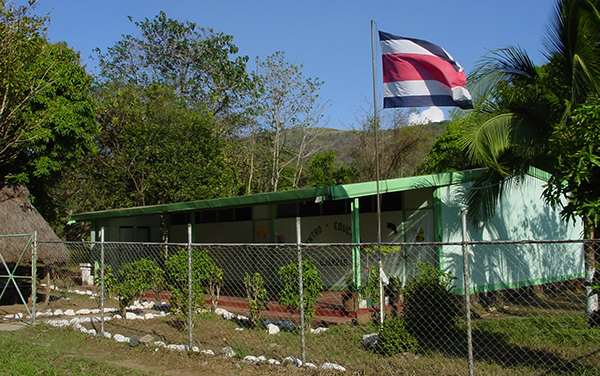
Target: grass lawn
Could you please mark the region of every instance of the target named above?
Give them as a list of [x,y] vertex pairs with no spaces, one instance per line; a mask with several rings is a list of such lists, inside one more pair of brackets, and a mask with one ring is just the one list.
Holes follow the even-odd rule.
[[[246,355],[273,357],[280,360],[287,356],[300,357],[300,336],[296,333],[282,332],[274,337],[261,330],[236,330],[237,324],[211,314],[203,314],[197,322],[194,337],[196,345],[204,349],[211,349],[217,353],[225,346],[231,346],[239,355],[235,358],[190,354],[143,346],[134,347],[108,339],[83,334],[70,328],[54,328],[41,324],[12,332],[0,332],[0,374],[5,375],[259,375],[331,375],[337,372],[248,363],[241,359]],[[565,312],[558,316],[530,316],[504,315],[498,318],[474,320],[475,375],[600,375],[600,329],[588,327],[581,312]],[[369,352],[361,346],[361,335],[375,331],[375,327],[369,324],[332,326],[326,333],[307,336],[307,360],[315,363],[334,362],[347,368],[347,375],[465,375],[467,370],[463,330],[432,337],[427,343],[421,343],[421,350],[416,354],[404,354],[386,357]],[[106,323],[105,331],[129,336],[151,334],[168,343],[186,344],[186,333],[179,330],[173,315],[151,320],[113,320]]]

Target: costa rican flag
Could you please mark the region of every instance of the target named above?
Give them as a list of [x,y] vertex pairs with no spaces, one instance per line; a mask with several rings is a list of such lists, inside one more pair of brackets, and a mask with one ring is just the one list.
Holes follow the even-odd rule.
[[463,109],[469,109],[473,108],[471,95],[465,87],[467,81],[464,69],[441,47],[423,40],[406,38],[379,31],[379,35],[382,52],[382,61],[384,85],[384,108],[403,107],[457,106]]

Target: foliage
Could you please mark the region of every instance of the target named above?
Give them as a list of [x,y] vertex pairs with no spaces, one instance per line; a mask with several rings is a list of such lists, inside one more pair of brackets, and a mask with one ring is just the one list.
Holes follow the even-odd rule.
[[209,278],[207,282],[206,290],[208,294],[211,301],[211,307],[212,311],[216,310],[220,297],[220,292],[223,285],[223,269],[215,266],[211,269]]
[[[533,166],[557,174],[544,197],[557,204],[563,195],[570,193],[560,187],[563,183],[558,165],[563,158],[568,158],[575,151],[561,146],[560,132],[573,125],[569,120],[575,111],[591,97],[597,97],[600,92],[600,56],[599,52],[600,30],[600,21],[597,1],[557,0],[546,38],[546,64],[536,67],[525,51],[513,47],[496,50],[484,59],[472,75],[475,96],[479,98],[476,109],[467,116],[468,128],[463,141],[474,163],[481,163],[490,169],[476,184],[469,194],[469,215],[474,223],[491,218],[494,213],[496,204],[504,189],[504,185],[514,176],[522,176]],[[574,188],[578,183],[574,175],[569,188]],[[572,140],[585,136],[577,134]],[[569,207],[566,214],[573,211]]]
[[235,195],[238,185],[232,157],[232,136],[245,121],[246,97],[252,95],[254,83],[245,72],[247,57],[234,56],[239,52],[231,36],[199,28],[194,23],[172,20],[162,12],[154,18],[134,23],[138,28],[138,35],[127,35],[104,53],[98,50],[99,73],[93,92],[97,105],[97,121],[100,126],[100,133],[95,139],[99,155],[82,158],[77,169],[71,172],[63,187],[68,196],[65,209],[77,212],[188,201]]
[[[191,253],[191,260],[192,268],[191,279],[192,315],[191,319],[193,324],[196,319],[196,311],[205,306],[204,293],[208,291],[210,285],[216,286],[220,276],[222,280],[222,269],[217,266],[209,256],[205,249],[192,248]],[[167,283],[173,294],[170,301],[171,307],[179,313],[187,325],[189,319],[188,314],[190,308],[189,304],[188,263],[188,249],[182,249],[177,253],[169,256],[165,264],[167,275]]]
[[[117,284],[117,280],[115,276],[111,265],[105,265],[104,270],[104,286],[105,294],[110,298],[116,297],[114,293],[116,284]],[[100,288],[101,284],[101,272],[100,267],[94,271],[94,285]]]
[[465,129],[464,122],[460,119],[456,119],[447,123],[445,133],[438,137],[433,144],[428,154],[423,160],[416,170],[417,174],[430,174],[468,170],[478,166],[470,160],[465,152],[464,147],[460,141],[463,136]]
[[[317,299],[324,287],[321,281],[321,275],[310,258],[302,259],[303,300],[303,304],[305,317],[305,324],[309,327],[311,318],[316,314]],[[298,263],[291,263],[279,269],[279,274],[283,287],[279,293],[279,304],[291,311],[299,310],[300,306],[300,298],[299,293],[300,289],[299,282],[299,274]]]
[[364,297],[372,299],[373,305],[378,304],[380,297],[380,273],[378,267],[371,267],[368,271],[368,276],[365,283],[364,283],[362,292]]
[[123,264],[118,268],[119,274],[114,281],[109,282],[107,287],[106,281],[114,277],[110,271],[105,270],[105,288],[118,298],[122,315],[124,318],[126,311],[126,307],[132,303],[134,299],[139,298],[146,290],[157,289],[155,287],[163,284],[164,273],[154,260],[143,258],[134,262]]
[[376,180],[376,171],[374,167],[377,163],[375,156],[376,145],[378,147],[380,179],[389,179],[410,176],[414,175],[417,167],[426,155],[436,136],[442,132],[443,125],[437,123],[413,125],[410,121],[410,111],[395,110],[390,112],[380,118],[377,130],[378,146],[375,142],[375,124],[371,113],[367,113],[358,119],[358,127],[353,130],[355,141],[351,149],[350,157],[352,158],[351,166],[355,173],[354,178],[359,182]]
[[354,173],[352,169],[342,166],[335,166],[336,154],[332,149],[315,154],[310,161],[306,169],[303,186],[313,187],[328,186],[334,186],[348,183]]
[[418,349],[418,342],[407,330],[403,317],[395,317],[390,319],[385,320],[382,327],[379,329],[377,342],[373,349],[376,352],[386,356],[391,356],[402,353],[409,352],[415,353]]
[[460,307],[457,301],[457,296],[450,292],[453,288],[452,283],[453,278],[448,272],[444,272],[433,267],[426,262],[417,263],[419,270],[418,274],[409,281],[405,287],[404,294],[406,307],[404,317],[407,330],[421,341],[433,335],[439,336],[446,334],[453,328],[460,313]]
[[[250,163],[249,174],[257,173],[254,179],[248,178],[248,187],[264,187],[263,191],[277,191],[283,188],[295,188],[299,186],[305,164],[310,157],[320,150],[320,146],[315,141],[319,134],[316,127],[322,122],[323,112],[328,105],[320,102],[318,91],[324,82],[311,78],[305,78],[302,65],[297,65],[286,62],[284,52],[277,52],[258,63],[257,83],[258,87],[255,124],[251,132],[253,143],[250,149],[250,157],[261,156],[261,160]],[[293,144],[290,139],[296,140]]]
[[562,213],[565,218],[572,219],[577,217],[589,219],[596,228],[600,225],[600,98],[591,98],[586,104],[574,110],[570,119],[563,125],[556,126],[553,136],[554,152],[559,155],[557,159],[556,170],[550,179],[545,195],[546,199],[557,205],[561,204],[560,197],[566,197],[569,201],[564,207]]
[[121,83],[142,88],[156,85],[172,88],[177,97],[182,99],[182,104],[199,111],[206,115],[212,114],[224,117],[238,105],[243,96],[248,94],[253,85],[246,72],[247,56],[236,56],[240,51],[233,43],[233,37],[222,33],[216,33],[211,29],[199,28],[195,23],[188,21],[182,22],[169,18],[163,11],[152,19],[147,18],[139,22],[133,22],[139,31],[139,35],[126,35],[104,54],[99,51],[99,62],[101,83]]
[[261,317],[260,311],[265,309],[267,305],[266,304],[268,300],[268,295],[264,286],[264,282],[261,274],[257,272],[252,275],[246,273],[244,280],[244,284],[249,305],[250,316],[250,320],[252,327],[256,328],[259,324]]
[[79,55],[63,43],[50,44],[45,37],[48,18],[31,15],[35,5],[35,0],[23,6],[9,5],[4,0],[0,1],[0,95],[2,102],[0,109],[0,178],[28,186],[38,209],[51,222],[57,217],[56,204],[50,190],[62,179],[64,171],[72,167],[77,160],[93,150],[93,135],[97,129],[94,119],[94,103],[89,91],[92,80],[81,65]]

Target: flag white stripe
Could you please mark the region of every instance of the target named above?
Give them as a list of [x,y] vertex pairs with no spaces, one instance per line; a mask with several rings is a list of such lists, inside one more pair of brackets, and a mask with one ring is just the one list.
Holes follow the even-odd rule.
[[426,81],[400,81],[384,83],[383,88],[384,97],[420,96],[429,95],[443,95],[452,96],[452,91],[450,87],[434,80],[430,80]]
[[383,88],[384,97],[424,96],[429,95],[434,96],[445,95],[450,97],[456,101],[460,101],[471,100],[471,94],[463,87],[456,87],[452,88],[432,79],[427,81],[401,81],[384,83]]
[[418,54],[434,56],[431,52],[415,43],[409,40],[403,39],[396,39],[394,40],[387,40],[381,41],[381,46],[382,54]]

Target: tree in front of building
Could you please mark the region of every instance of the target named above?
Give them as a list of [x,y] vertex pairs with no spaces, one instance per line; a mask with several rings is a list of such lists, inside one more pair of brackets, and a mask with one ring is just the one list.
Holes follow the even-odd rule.
[[94,119],[94,102],[89,92],[92,79],[81,65],[79,55],[63,43],[49,43],[45,35],[48,19],[33,15],[35,0],[24,6],[17,6],[2,0],[0,4],[0,99],[0,178],[28,186],[37,208],[50,222],[58,216],[55,199],[52,195],[52,189],[63,177],[64,171],[72,167],[77,160],[94,149],[93,136],[97,129]]

